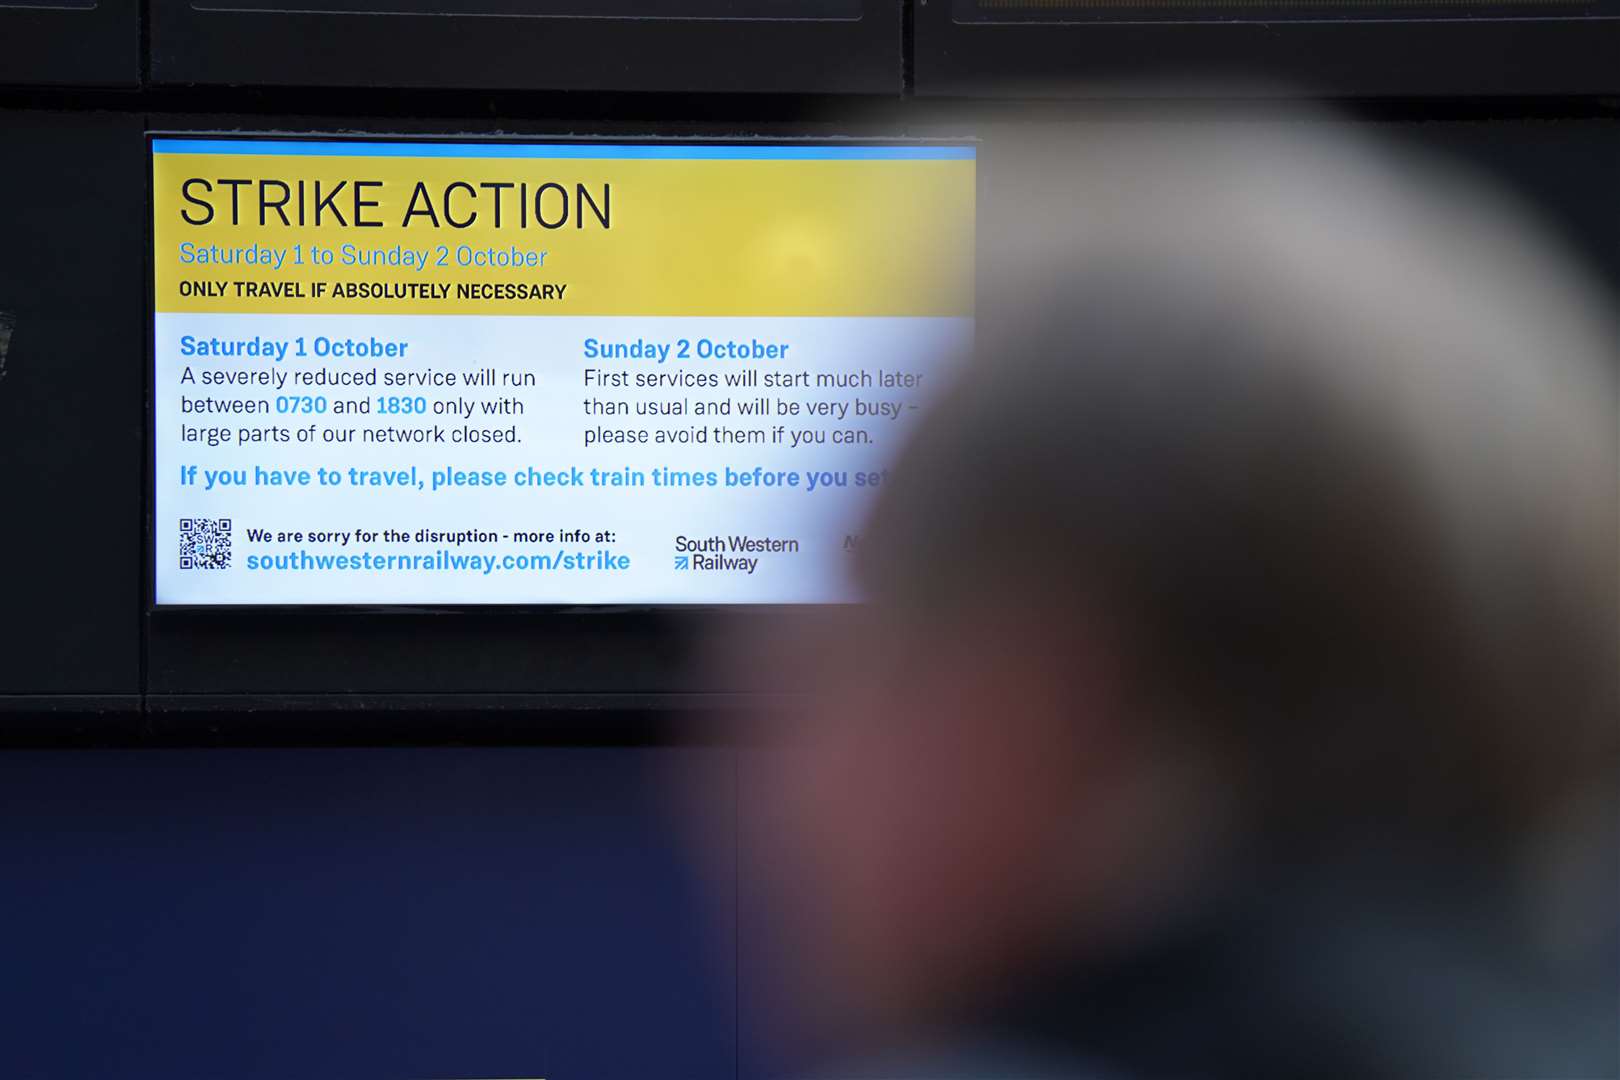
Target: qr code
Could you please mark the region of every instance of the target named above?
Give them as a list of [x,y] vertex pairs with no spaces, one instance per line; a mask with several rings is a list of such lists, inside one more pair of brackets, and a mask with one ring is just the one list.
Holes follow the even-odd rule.
[[179,568],[183,570],[196,569],[228,570],[231,563],[231,519],[184,518],[179,520]]

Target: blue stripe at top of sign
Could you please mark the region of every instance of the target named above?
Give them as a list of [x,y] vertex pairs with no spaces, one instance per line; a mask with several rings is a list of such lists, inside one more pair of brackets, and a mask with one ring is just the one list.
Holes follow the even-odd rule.
[[593,144],[589,143],[551,144],[333,141],[159,138],[151,142],[154,154],[191,154],[346,157],[702,160],[974,160],[976,150],[970,146],[772,145]]

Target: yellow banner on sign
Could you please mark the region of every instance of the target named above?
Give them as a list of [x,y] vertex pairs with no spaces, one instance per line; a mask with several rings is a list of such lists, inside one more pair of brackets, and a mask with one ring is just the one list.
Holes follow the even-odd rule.
[[160,312],[785,316],[961,316],[973,313],[974,163],[971,157],[669,158],[456,156],[439,146],[433,156],[343,154],[344,144],[320,144],[321,152],[274,152],[274,143],[253,143],[254,152],[188,152],[185,140],[167,140],[153,155],[156,310]]

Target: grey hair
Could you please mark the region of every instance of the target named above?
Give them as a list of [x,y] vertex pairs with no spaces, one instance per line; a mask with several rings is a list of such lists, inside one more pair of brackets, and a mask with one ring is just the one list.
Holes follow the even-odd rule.
[[1513,204],[1437,168],[1305,126],[1129,130],[1064,145],[1036,141],[1000,155],[983,218],[980,328],[975,359],[916,435],[863,536],[858,575],[873,600],[921,613],[985,600],[1102,618],[1122,644],[1132,679],[1162,716],[1180,715],[1249,758],[1288,807],[1365,821],[1369,769],[1377,772],[1390,813],[1472,827],[1516,818],[1575,769],[1613,769],[1620,704],[1620,509],[1617,505],[1617,331],[1604,296]]

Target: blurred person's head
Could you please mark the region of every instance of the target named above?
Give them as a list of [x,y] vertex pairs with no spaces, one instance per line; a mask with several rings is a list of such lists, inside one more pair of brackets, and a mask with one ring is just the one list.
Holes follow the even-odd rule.
[[[745,769],[743,816],[771,853],[765,865],[796,934],[790,960],[806,1002],[880,1038],[956,1028],[1014,1003],[1055,971],[1114,971],[1215,908],[1250,920],[1285,895],[1324,1001],[1351,991],[1447,1016],[1469,1007],[1449,979],[1480,958],[1389,947],[1477,917],[1498,932],[1468,889],[1536,879],[1525,863],[1613,782],[1617,679],[1615,333],[1596,294],[1511,207],[1451,178],[1298,128],[1178,137],[1147,133],[1001,154],[984,221],[978,355],[916,434],[860,538],[857,573],[868,602],[786,640],[764,664],[778,681],[808,688],[790,747]],[[1365,945],[1362,984],[1339,983],[1310,910],[1365,903],[1413,924]],[[1380,1003],[1343,1002],[1370,1024]],[[1481,1047],[1515,1035],[1480,1031]]]

